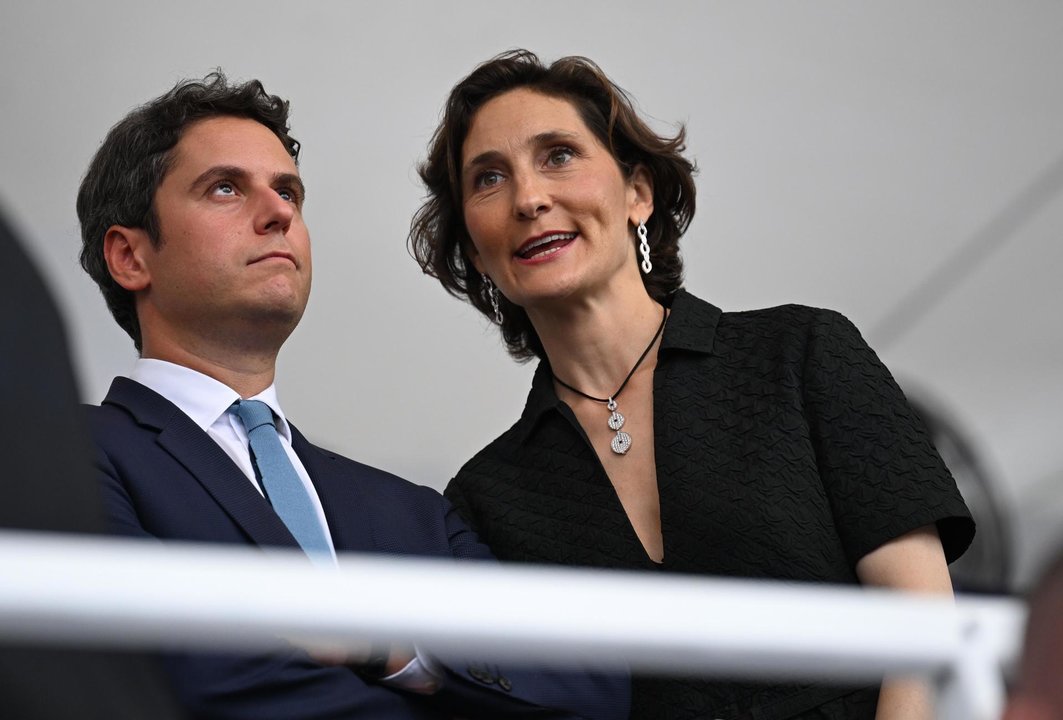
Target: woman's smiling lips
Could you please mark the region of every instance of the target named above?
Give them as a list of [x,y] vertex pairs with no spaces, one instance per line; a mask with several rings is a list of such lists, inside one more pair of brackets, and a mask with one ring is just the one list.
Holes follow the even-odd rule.
[[567,246],[578,236],[578,232],[560,231],[551,231],[528,239],[516,252],[515,256],[518,261],[524,263],[533,263],[545,261]]

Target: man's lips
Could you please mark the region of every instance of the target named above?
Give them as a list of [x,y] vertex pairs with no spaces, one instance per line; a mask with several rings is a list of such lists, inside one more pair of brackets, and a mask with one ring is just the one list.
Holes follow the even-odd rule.
[[526,260],[554,253],[571,242],[578,236],[578,232],[560,231],[551,231],[529,239],[514,253],[519,257]]
[[260,262],[277,259],[286,260],[298,268],[298,266],[293,255],[292,254],[280,251],[275,251],[263,255],[253,259],[247,264],[254,264]]

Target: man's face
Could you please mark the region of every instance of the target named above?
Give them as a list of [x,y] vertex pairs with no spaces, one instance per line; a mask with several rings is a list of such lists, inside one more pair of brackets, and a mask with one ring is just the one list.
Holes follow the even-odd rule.
[[295,163],[276,136],[267,127],[247,118],[223,116],[198,121],[188,127],[174,149],[172,166],[157,189],[155,199],[161,243],[143,248],[142,259],[150,277],[146,288],[138,293],[137,308],[145,339],[145,352],[160,332],[170,341],[183,342],[209,337],[227,342],[242,342],[258,335],[285,339],[298,322],[307,304],[311,282],[310,240],[301,213],[304,191]]

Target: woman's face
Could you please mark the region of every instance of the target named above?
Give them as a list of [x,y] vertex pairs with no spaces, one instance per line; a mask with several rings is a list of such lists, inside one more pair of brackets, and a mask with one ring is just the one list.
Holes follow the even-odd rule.
[[617,285],[619,278],[639,277],[630,227],[652,214],[652,187],[645,169],[639,168],[627,179],[615,159],[587,127],[571,102],[522,88],[506,92],[484,104],[474,116],[462,150],[462,187],[464,219],[474,246],[467,251],[478,272],[486,272],[509,300],[525,308],[553,300],[599,293]]

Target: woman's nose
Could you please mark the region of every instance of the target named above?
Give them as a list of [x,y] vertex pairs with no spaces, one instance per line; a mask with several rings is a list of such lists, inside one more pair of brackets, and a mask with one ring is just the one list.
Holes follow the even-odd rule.
[[532,173],[522,173],[514,178],[514,212],[517,217],[522,218],[534,219],[550,208],[552,201],[543,179]]

